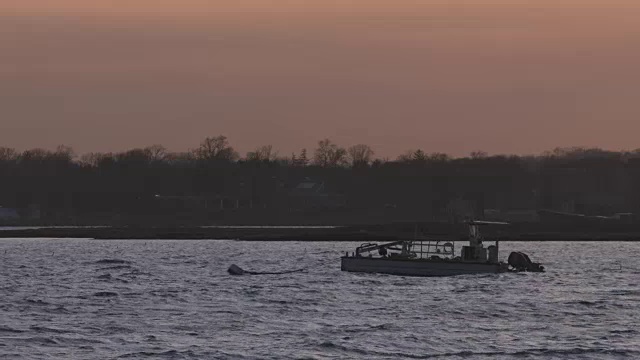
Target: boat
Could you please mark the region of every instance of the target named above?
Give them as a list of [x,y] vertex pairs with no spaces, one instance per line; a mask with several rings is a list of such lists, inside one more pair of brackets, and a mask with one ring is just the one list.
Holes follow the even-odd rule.
[[[431,239],[423,240],[401,240],[381,244],[373,243],[365,243],[356,248],[355,252],[345,254],[341,259],[341,270],[349,272],[376,273],[410,276],[450,276],[468,274],[485,274],[518,271],[543,272],[545,267],[537,263],[533,263],[526,254],[519,252],[511,252],[507,263],[499,260],[499,240],[486,241],[480,233],[480,226],[499,225],[509,225],[503,222],[471,221],[467,223],[469,228],[468,245],[462,246],[460,255],[456,257],[455,248],[455,241]],[[485,247],[485,242],[494,244]]]

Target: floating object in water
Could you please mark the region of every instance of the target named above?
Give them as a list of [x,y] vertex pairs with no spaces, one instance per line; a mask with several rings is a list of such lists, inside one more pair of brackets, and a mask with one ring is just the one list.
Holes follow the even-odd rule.
[[447,276],[467,274],[497,273],[511,271],[521,271],[540,272],[544,271],[544,267],[537,263],[533,263],[525,253],[512,253],[507,264],[499,260],[499,241],[493,240],[494,244],[484,248],[483,242],[489,242],[480,234],[479,227],[490,225],[508,225],[504,223],[479,221],[470,221],[469,227],[468,245],[462,246],[460,256],[455,256],[455,242],[444,240],[403,240],[380,244],[362,244],[352,255],[348,253],[341,258],[341,270],[352,272],[377,273],[411,276]]
[[232,264],[228,269],[228,273],[232,275],[243,275],[246,273],[243,269],[238,266],[234,264]]
[[232,264],[227,270],[229,274],[234,275],[243,275],[247,274],[254,275],[271,275],[286,274],[300,272],[301,272],[307,269],[299,269],[286,271],[276,272],[257,272],[249,271],[245,270],[238,266],[234,264]]

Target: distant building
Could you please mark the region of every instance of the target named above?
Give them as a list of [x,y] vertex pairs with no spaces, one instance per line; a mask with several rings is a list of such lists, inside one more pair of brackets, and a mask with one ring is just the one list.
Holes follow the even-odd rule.
[[12,208],[8,208],[0,207],[0,222],[5,222],[19,220],[20,218],[19,214],[17,210]]
[[567,213],[577,213],[591,215],[609,215],[627,212],[634,207],[628,196],[632,191],[632,184],[621,167],[613,167],[596,171],[591,167],[556,168],[546,174],[544,180],[542,208]]
[[288,192],[290,210],[328,210],[340,208],[345,206],[345,200],[343,195],[330,192],[326,189],[325,183],[320,181],[315,181],[307,178]]

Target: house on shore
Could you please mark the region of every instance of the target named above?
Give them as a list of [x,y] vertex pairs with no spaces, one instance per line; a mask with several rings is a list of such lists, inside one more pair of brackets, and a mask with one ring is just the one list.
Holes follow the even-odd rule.
[[337,210],[346,206],[346,201],[343,195],[332,192],[328,190],[324,182],[306,178],[289,191],[288,196],[289,209],[292,211],[318,211]]
[[8,208],[2,207],[0,205],[0,223],[12,223],[17,221],[20,220],[20,216],[17,210],[12,208]]

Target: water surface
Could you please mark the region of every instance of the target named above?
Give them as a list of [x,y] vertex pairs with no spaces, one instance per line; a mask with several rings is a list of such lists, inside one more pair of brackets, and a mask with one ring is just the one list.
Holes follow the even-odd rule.
[[[501,255],[504,259],[511,249],[520,249],[547,266],[548,272],[541,274],[506,274],[441,278],[421,278],[340,272],[339,256],[358,244],[345,243],[263,242],[159,240],[152,241],[100,240],[0,239],[0,359],[127,359],[148,358],[171,359],[400,359],[626,359],[640,359],[640,267],[635,259],[640,258],[640,243],[501,243]],[[255,271],[275,271],[307,267],[307,272],[283,275],[231,276],[225,272],[231,262]]]

